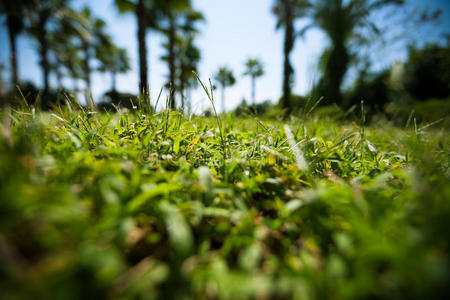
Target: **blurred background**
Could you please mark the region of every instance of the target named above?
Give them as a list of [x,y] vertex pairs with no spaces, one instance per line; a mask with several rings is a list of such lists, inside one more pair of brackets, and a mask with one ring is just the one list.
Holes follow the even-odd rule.
[[76,0],[2,0],[0,7],[0,59],[2,92],[11,103],[27,100],[30,104],[37,100],[44,109],[63,102],[65,97],[75,97],[83,104],[96,103],[101,109],[112,109],[112,104],[131,108],[141,94],[154,106],[162,90],[157,110],[167,106],[199,115],[209,108],[209,101],[192,72],[196,71],[205,83],[211,77],[219,109],[241,114],[253,106],[253,112],[262,113],[274,108],[290,112],[298,110],[309,101],[320,101],[321,105],[346,112],[358,109],[363,99],[368,111],[387,113],[394,118],[406,119],[412,110],[423,112],[430,121],[449,113],[450,54],[450,2],[445,0],[264,0],[229,1],[209,0]]

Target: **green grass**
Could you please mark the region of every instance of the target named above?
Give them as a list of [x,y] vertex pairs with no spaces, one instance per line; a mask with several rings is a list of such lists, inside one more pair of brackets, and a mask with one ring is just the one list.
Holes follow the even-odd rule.
[[[10,117],[12,139],[0,137],[0,298],[5,299],[389,299],[442,299],[449,284],[449,230],[450,226],[449,135],[439,124],[422,129],[420,124],[404,129],[384,123],[366,127],[358,121],[353,123],[314,113],[287,121],[226,116],[220,118],[186,117],[177,112],[145,113],[139,110],[115,114],[93,113],[73,105],[47,113],[29,109],[13,110]],[[9,126],[1,125],[1,133]]]

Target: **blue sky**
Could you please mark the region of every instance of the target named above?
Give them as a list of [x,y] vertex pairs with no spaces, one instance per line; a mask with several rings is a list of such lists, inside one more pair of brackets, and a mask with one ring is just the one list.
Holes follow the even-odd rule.
[[[202,11],[206,18],[206,22],[200,26],[201,32],[197,42],[202,52],[202,60],[200,64],[200,76],[206,80],[213,75],[219,66],[226,65],[232,69],[238,79],[237,83],[226,91],[226,109],[231,109],[240,103],[243,98],[250,99],[250,78],[242,77],[244,61],[249,57],[256,57],[264,61],[266,75],[257,81],[256,97],[258,102],[268,99],[277,100],[281,93],[282,65],[282,31],[275,31],[275,19],[271,12],[273,0],[193,0],[194,7]],[[118,77],[118,89],[125,92],[138,93],[136,25],[134,17],[130,15],[119,15],[113,4],[113,0],[72,0],[74,7],[90,6],[95,14],[105,19],[109,26],[109,30],[118,46],[126,48],[131,59],[132,71]],[[296,71],[294,92],[300,94],[307,92],[319,75],[316,67],[318,59],[327,43],[326,37],[317,29],[313,29],[302,39],[298,39],[291,58]],[[164,40],[157,34],[151,31],[147,37],[150,56],[149,64],[151,96],[155,99],[160,88],[166,82],[167,68],[159,59],[162,54],[161,44]],[[41,83],[41,75],[35,50],[37,46],[35,42],[23,36],[19,40],[19,70],[22,80],[31,80],[39,84]],[[444,9],[443,21],[433,33],[450,30],[450,0],[411,0],[412,5],[439,7]],[[108,75],[97,74],[93,76],[93,94],[96,101],[110,86],[110,79]],[[3,20],[0,30],[0,63],[9,66],[9,49],[6,31]],[[193,107],[197,112],[210,106],[204,94],[198,89],[192,92]],[[405,58],[405,50],[389,51],[389,57],[385,56],[377,63],[381,67],[389,66],[394,60]],[[4,76],[10,75],[8,71]]]

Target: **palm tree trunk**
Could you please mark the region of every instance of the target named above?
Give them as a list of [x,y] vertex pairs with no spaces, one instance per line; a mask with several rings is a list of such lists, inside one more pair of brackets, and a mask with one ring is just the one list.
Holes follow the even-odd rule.
[[62,81],[63,76],[61,72],[60,73],[59,69],[56,69],[55,71],[57,82],[57,84],[60,89],[64,89],[64,87]]
[[138,31],[137,32],[138,44],[139,66],[140,74],[139,93],[144,96],[148,95],[148,84],[147,61],[147,56],[146,33],[147,28],[146,21],[146,17],[144,0],[138,0],[135,13],[136,14]]
[[181,73],[180,80],[180,88],[181,104],[181,109],[184,114],[185,105],[185,101],[186,99],[185,95],[186,77],[186,68],[184,63],[182,63],[180,73]]
[[114,91],[115,93],[116,89],[116,74],[117,73],[113,72],[111,74],[111,81],[112,85],[111,87],[111,91]]
[[252,76],[251,78],[251,82],[252,88],[251,86],[252,92],[252,101],[253,105],[257,104],[255,102],[255,81],[256,81],[254,76]]
[[48,59],[48,48],[47,31],[46,26],[48,18],[47,14],[42,14],[39,16],[38,33],[38,38],[40,46],[41,65],[43,76],[43,84],[44,84],[43,88],[44,96],[49,95],[49,79],[50,67]]
[[73,77],[72,80],[73,80],[72,83],[74,92],[78,92],[78,82],[76,77]]
[[16,43],[17,39],[17,35],[15,30],[10,23],[14,23],[12,22],[8,22],[8,30],[10,47],[11,55],[10,57],[11,61],[12,81],[14,88],[19,82],[18,70],[17,61],[17,45]]
[[191,88],[188,87],[187,90],[187,109],[188,115],[190,115],[192,110],[192,101],[191,92]]
[[83,65],[84,73],[85,80],[88,92],[92,91],[91,90],[91,83],[90,74],[91,76],[90,59],[89,47],[88,43],[83,43],[83,50],[85,54]]
[[170,97],[169,99],[170,103],[170,107],[173,111],[176,107],[175,98],[175,91],[176,87],[175,82],[175,32],[175,20],[172,14],[170,12],[169,15],[169,68],[169,80],[172,87],[170,91]]
[[[7,116],[8,114],[7,115],[5,111],[9,106],[9,100],[6,94],[6,87],[4,81],[3,82],[2,72],[0,72],[0,108],[3,108],[4,110],[4,116]],[[6,119],[8,118],[3,118]]]
[[225,87],[226,86],[222,85],[222,89],[221,93],[222,93],[221,97],[222,105],[222,112],[226,113],[225,112]]
[[294,45],[294,33],[293,18],[292,13],[289,6],[285,5],[284,9],[285,9],[286,24],[285,25],[284,48],[283,50],[284,54],[283,84],[283,88],[282,105],[283,109],[289,111],[290,107],[291,89],[293,70],[290,61],[289,57]]
[[328,80],[329,84],[328,89],[328,95],[329,101],[333,102],[339,105],[343,105],[342,95],[340,90],[345,74],[347,70],[350,57],[348,50],[344,42],[337,41],[339,42],[334,42],[328,61],[326,65],[326,70],[325,75],[328,76]]

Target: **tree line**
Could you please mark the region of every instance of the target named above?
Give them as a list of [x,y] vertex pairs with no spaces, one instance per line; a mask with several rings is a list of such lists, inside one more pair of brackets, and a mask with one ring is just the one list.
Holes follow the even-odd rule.
[[[70,0],[3,0],[0,5],[0,12],[6,16],[6,24],[11,52],[11,78],[13,88],[21,82],[16,62],[21,52],[17,48],[17,39],[20,34],[27,33],[39,44],[38,52],[43,81],[42,89],[44,99],[50,95],[50,74],[54,75],[60,88],[65,88],[63,81],[67,78],[73,79],[72,88],[77,91],[79,82],[84,82],[86,93],[90,94],[92,72],[101,72],[110,74],[112,95],[116,94],[116,75],[130,70],[130,63],[126,49],[117,47],[108,31],[106,22],[87,7],[78,10],[72,9]],[[304,37],[312,28],[319,28],[328,38],[328,46],[321,55],[318,66],[321,75],[309,93],[309,97],[317,98],[324,97],[327,104],[348,105],[349,97],[344,97],[342,90],[345,78],[351,66],[363,62],[363,67],[355,84],[361,86],[367,78],[370,61],[358,47],[370,45],[373,39],[382,36],[383,32],[377,24],[375,16],[377,12],[388,10],[397,11],[405,6],[405,0],[273,0],[272,12],[277,21],[275,29],[283,31],[283,69],[280,105],[285,112],[291,112],[299,104],[292,92],[296,80],[291,58],[297,39]],[[199,32],[199,24],[205,20],[201,12],[194,9],[190,0],[112,0],[118,12],[133,15],[137,25],[136,39],[138,44],[139,92],[141,99],[149,98],[149,72],[152,68],[148,61],[148,32],[152,31],[163,35],[164,54],[161,58],[167,65],[168,74],[166,87],[169,91],[169,107],[173,109],[180,108],[184,111],[186,105],[190,112],[189,93],[197,83],[192,71],[198,72],[198,66],[201,59],[201,52],[195,42]],[[256,79],[264,74],[264,64],[256,58],[250,58],[245,63],[245,71],[242,75],[251,77],[251,97],[255,105]],[[225,107],[225,89],[235,83],[236,79],[232,71],[225,66],[221,66],[213,78],[222,91],[222,107]],[[422,15],[422,19],[437,19],[442,11],[437,10],[427,15]],[[301,54],[302,49],[296,51]]]
[[[78,82],[83,80],[88,94],[90,94],[92,73],[97,71],[111,74],[111,91],[116,93],[116,75],[131,70],[127,49],[116,47],[105,21],[100,16],[95,16],[89,7],[84,7],[80,10],[72,9],[70,0],[3,0],[0,5],[0,12],[5,15],[11,54],[11,79],[13,88],[20,84],[20,76],[17,65],[20,49],[16,48],[18,36],[25,33],[38,42],[39,63],[43,78],[42,91],[42,100],[51,98],[50,78],[52,74],[56,77],[59,88],[64,88],[63,78],[72,78],[72,90],[79,90]],[[143,97],[149,97],[149,89],[147,32],[154,31],[165,36],[164,48],[166,53],[161,59],[166,62],[169,72],[167,86],[170,90],[170,107],[175,109],[175,102],[178,97],[183,107],[188,89],[196,84],[191,71],[196,71],[201,57],[200,50],[194,42],[198,32],[198,24],[204,20],[202,13],[194,9],[189,0],[115,0],[114,4],[120,13],[134,15],[137,23],[137,28],[139,79],[139,94]]]

